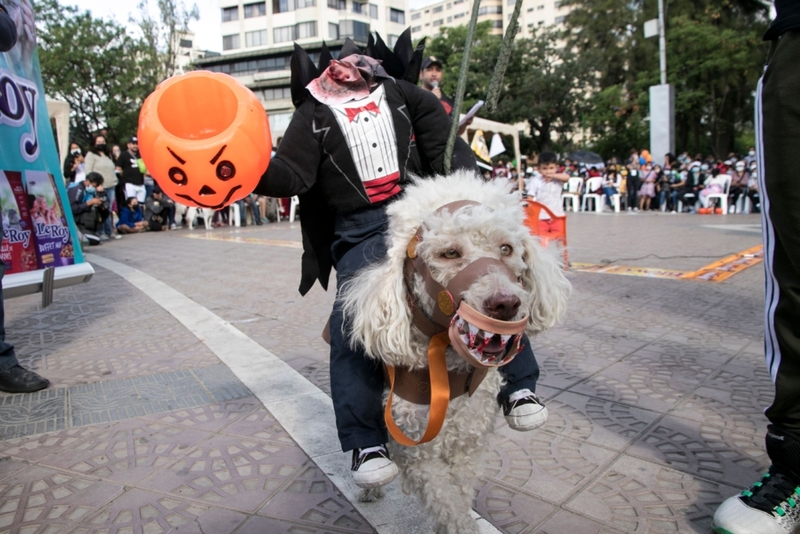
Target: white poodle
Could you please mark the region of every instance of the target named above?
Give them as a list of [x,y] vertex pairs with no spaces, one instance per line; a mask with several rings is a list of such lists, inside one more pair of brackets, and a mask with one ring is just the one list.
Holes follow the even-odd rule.
[[[363,345],[368,355],[392,366],[418,369],[427,368],[429,338],[413,325],[404,276],[404,266],[410,241],[421,227],[421,238],[415,251],[427,264],[434,279],[444,286],[460,271],[478,258],[487,257],[502,261],[517,277],[510,281],[508,274],[495,269],[475,280],[464,294],[464,302],[485,315],[497,317],[491,308],[498,302],[519,301],[519,307],[501,317],[508,322],[528,317],[526,333],[532,336],[552,326],[564,312],[571,287],[561,268],[561,261],[557,251],[543,249],[524,224],[524,212],[517,196],[510,192],[508,182],[485,182],[471,172],[459,171],[451,175],[419,180],[405,190],[404,196],[389,207],[388,253],[385,262],[367,268],[345,287],[345,312],[353,330],[352,341]],[[404,447],[393,441],[389,444],[390,451],[402,474],[404,490],[418,494],[435,523],[437,533],[468,533],[479,532],[470,512],[473,495],[472,482],[479,472],[480,457],[493,430],[499,409],[496,398],[503,381],[497,369],[493,367],[472,396],[463,395],[451,400],[441,432],[433,441],[412,447]],[[413,403],[393,395],[393,418],[408,437],[419,440],[426,428],[429,406]],[[430,317],[436,304],[426,291],[425,283],[418,274],[413,274],[412,292],[421,309]],[[464,359],[448,346],[447,365],[449,370],[470,368]],[[460,199],[480,203],[456,207],[453,212],[437,209]],[[381,497],[380,489],[362,491],[362,501]]]

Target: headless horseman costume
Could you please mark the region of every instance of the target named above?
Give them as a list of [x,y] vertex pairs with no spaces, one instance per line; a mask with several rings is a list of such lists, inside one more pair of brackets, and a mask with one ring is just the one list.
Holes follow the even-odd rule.
[[[296,111],[276,153],[254,192],[271,197],[299,196],[303,242],[302,277],[299,290],[304,296],[317,280],[326,290],[332,266],[336,268],[338,287],[359,270],[386,257],[387,204],[398,197],[413,175],[423,176],[443,173],[449,118],[436,96],[416,86],[425,41],[413,49],[408,29],[398,40],[393,52],[378,38],[370,41],[364,55],[348,38],[339,54],[342,61],[333,60],[324,43],[317,68],[303,49],[296,44],[292,62],[292,96]],[[338,296],[330,318],[331,350],[331,390],[342,451],[385,444],[388,440],[382,413],[383,372],[379,363],[368,358],[360,347],[351,349]],[[504,368],[510,392],[525,388],[534,390],[539,371],[526,339],[526,350]],[[474,157],[464,140],[457,139],[451,167],[477,170]]]

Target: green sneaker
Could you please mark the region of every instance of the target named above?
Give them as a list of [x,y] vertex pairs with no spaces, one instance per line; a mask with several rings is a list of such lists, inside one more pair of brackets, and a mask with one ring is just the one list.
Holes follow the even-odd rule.
[[715,513],[712,524],[714,532],[718,534],[792,534],[800,525],[800,484],[778,472],[773,466],[761,479],[739,495],[726,499]]

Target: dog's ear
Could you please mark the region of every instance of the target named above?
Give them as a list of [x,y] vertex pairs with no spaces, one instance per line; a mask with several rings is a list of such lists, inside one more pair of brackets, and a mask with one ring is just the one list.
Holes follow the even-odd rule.
[[543,248],[535,237],[528,235],[523,238],[524,248],[524,255],[523,259],[526,265],[522,275],[522,284],[532,295],[529,324],[527,330],[528,335],[534,335],[551,327],[561,318],[566,310],[567,301],[571,292],[571,285],[563,271],[563,257],[562,252],[553,241],[547,249]]
[[342,293],[344,311],[351,334],[350,338],[353,346],[361,345],[369,356],[391,365],[406,365],[411,344],[411,314],[406,298],[406,290],[403,275],[402,262],[390,260],[370,267],[360,272],[344,285]]

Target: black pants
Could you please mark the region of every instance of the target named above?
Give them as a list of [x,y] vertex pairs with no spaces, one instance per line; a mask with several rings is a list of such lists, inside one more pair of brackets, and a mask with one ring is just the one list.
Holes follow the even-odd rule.
[[638,206],[638,193],[641,182],[640,175],[632,176],[629,174],[626,180],[627,202],[627,208],[632,209]]
[[758,88],[756,107],[756,124],[759,190],[761,196],[765,259],[766,288],[765,317],[765,350],[766,362],[775,387],[775,399],[765,413],[771,423],[767,439],[767,450],[775,466],[791,469],[800,477],[800,208],[800,176],[796,171],[797,156],[800,152],[800,102],[797,91],[800,83],[800,30],[784,34],[779,41],[773,43],[767,68]]
[[[385,234],[388,227],[388,219],[384,208],[369,208],[337,218],[332,255],[337,273],[337,296],[330,319],[330,332],[331,340],[330,363],[331,390],[339,438],[343,451],[383,444],[389,441],[383,418],[382,397],[384,386],[383,369],[379,362],[368,357],[361,347],[352,348],[346,335],[348,330],[345,324],[339,292],[343,283],[364,267],[384,259],[387,253]],[[524,350],[501,370],[508,383],[504,387],[501,396],[505,398],[514,392],[526,388],[534,392],[539,374],[539,368],[527,338],[523,337]]]

